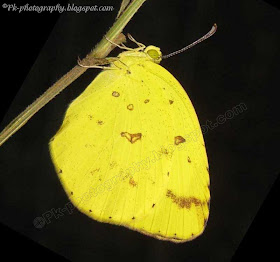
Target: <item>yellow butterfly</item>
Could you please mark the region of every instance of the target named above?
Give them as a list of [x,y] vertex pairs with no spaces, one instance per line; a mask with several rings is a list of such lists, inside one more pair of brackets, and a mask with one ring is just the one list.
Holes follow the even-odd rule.
[[129,37],[140,46],[135,49],[124,48],[129,50],[121,53],[117,59],[113,59],[108,70],[103,70],[79,97],[70,104],[61,127],[50,143],[50,153],[59,178],[69,198],[81,212],[98,221],[124,226],[155,238],[177,242],[192,240],[203,232],[209,215],[209,202],[210,198],[208,162],[200,125],[190,99],[178,81],[165,69],[158,64],[162,59],[183,51],[207,38],[217,30],[215,24],[209,33],[189,46],[167,56],[162,56],[160,49],[154,46],[146,47]]

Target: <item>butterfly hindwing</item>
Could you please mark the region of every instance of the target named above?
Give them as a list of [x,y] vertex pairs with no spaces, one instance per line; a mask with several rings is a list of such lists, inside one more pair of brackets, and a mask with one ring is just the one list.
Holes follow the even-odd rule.
[[126,66],[121,69],[102,71],[81,95],[70,104],[61,128],[50,143],[50,150],[55,167],[62,184],[70,199],[79,210],[94,219],[103,222],[126,226],[132,229],[157,238],[179,242],[190,240],[202,233],[209,214],[209,179],[207,158],[202,135],[197,117],[193,107],[187,95],[179,83],[169,72],[159,65],[141,58],[122,57],[122,63]]

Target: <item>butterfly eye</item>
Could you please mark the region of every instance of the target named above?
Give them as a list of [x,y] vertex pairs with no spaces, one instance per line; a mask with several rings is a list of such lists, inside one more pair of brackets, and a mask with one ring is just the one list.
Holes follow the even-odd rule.
[[145,50],[144,52],[156,63],[159,63],[161,61],[162,57],[162,56],[161,52],[159,48],[154,46],[148,46]]
[[148,50],[147,53],[150,57],[154,59],[158,59],[159,57],[159,53],[155,50]]

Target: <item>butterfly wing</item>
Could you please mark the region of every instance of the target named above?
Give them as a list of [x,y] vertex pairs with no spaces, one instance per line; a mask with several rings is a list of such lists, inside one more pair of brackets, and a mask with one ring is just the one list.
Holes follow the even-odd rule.
[[164,117],[161,121],[161,128],[164,124],[167,128],[165,136],[162,133],[161,140],[156,146],[158,151],[163,147],[163,153],[161,161],[165,162],[170,161],[170,165],[167,170],[168,182],[153,217],[153,225],[150,230],[150,233],[164,239],[168,239],[177,242],[182,242],[193,239],[202,233],[208,220],[210,199],[209,182],[208,162],[203,138],[199,123],[193,106],[185,91],[176,79],[166,70],[162,67],[151,62],[146,62],[143,74],[147,76],[146,83],[146,87],[150,92],[154,92],[153,97],[157,97],[160,101],[164,101],[164,105],[156,104],[150,110],[153,115],[150,119],[149,125],[153,130],[153,119],[157,118],[157,113],[153,110],[158,107],[162,110]]
[[[167,71],[159,65],[139,58],[129,66],[129,70],[109,70],[101,72],[82,94],[72,102],[66,113],[62,126],[50,143],[50,152],[57,172],[63,186],[70,199],[79,210],[94,219],[100,221],[125,226],[137,231],[162,239],[180,242],[192,239],[202,233],[209,214],[209,181],[207,157],[199,124],[193,107],[187,95],[176,79]],[[124,59],[123,63],[132,62]]]

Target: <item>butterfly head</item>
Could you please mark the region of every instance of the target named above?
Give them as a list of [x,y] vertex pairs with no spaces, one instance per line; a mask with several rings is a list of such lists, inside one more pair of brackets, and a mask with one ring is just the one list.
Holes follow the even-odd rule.
[[152,61],[158,64],[161,62],[162,58],[162,54],[160,50],[161,49],[155,46],[149,45],[151,46],[147,46],[144,51]]

